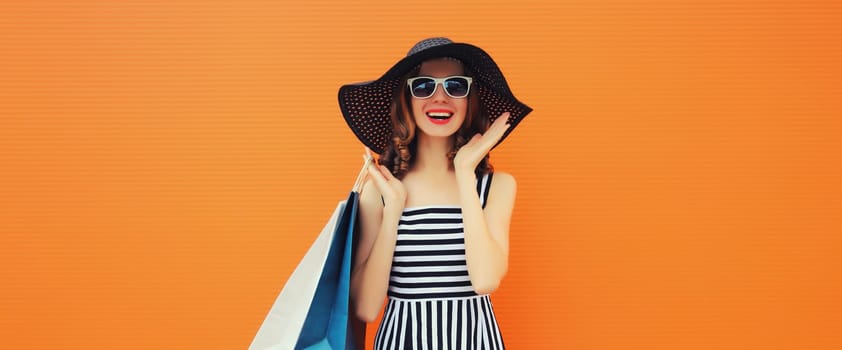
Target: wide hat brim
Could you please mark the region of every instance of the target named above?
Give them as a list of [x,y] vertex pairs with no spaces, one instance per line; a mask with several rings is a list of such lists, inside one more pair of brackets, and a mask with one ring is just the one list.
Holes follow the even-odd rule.
[[480,102],[492,122],[504,112],[510,112],[509,122],[511,125],[497,144],[498,146],[533,109],[514,97],[500,69],[490,56],[479,47],[465,43],[449,43],[427,48],[407,56],[399,61],[377,80],[345,85],[339,89],[338,99],[341,111],[348,125],[361,142],[378,154],[382,154],[392,135],[391,117],[390,115],[393,96],[405,75],[424,61],[435,58],[450,57],[457,59],[467,66],[467,71],[474,79],[472,87],[480,98]]

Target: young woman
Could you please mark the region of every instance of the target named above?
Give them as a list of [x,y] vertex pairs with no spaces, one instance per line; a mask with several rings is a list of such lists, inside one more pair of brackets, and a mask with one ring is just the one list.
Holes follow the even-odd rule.
[[340,106],[348,124],[362,142],[380,155],[379,164],[370,166],[367,183],[360,197],[360,231],[351,283],[351,300],[357,316],[368,323],[376,319],[387,297],[386,309],[375,338],[374,349],[503,349],[504,345],[489,296],[499,285],[507,270],[510,220],[516,195],[516,181],[509,173],[493,172],[487,154],[532,110],[513,96],[500,70],[487,53],[473,45],[453,42],[445,38],[430,38],[418,43],[379,80],[343,86],[339,94]]

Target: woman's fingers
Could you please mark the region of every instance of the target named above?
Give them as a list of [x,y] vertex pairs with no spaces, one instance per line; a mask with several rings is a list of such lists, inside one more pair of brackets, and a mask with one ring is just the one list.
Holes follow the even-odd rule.
[[510,126],[508,119],[510,115],[510,112],[505,112],[498,117],[486,133],[491,140],[492,138],[494,144],[496,144]]
[[397,181],[397,180],[391,172],[383,165],[378,165],[379,170],[383,176],[388,182]]
[[368,171],[376,187],[383,198],[386,205],[403,205],[406,198],[406,192],[401,181],[394,177],[385,166],[372,164],[368,169]]
[[[505,112],[498,117],[492,124],[487,131],[483,134],[478,142],[481,143],[478,147],[486,153],[495,145],[496,145],[510,126],[507,122],[509,116],[509,112]],[[476,135],[465,145],[472,145],[475,138],[480,135]]]
[[363,158],[367,160],[368,159],[373,159],[372,152],[368,146],[364,147],[364,151]]
[[384,178],[389,186],[396,196],[400,199],[405,197],[405,190],[402,182],[398,179],[384,166],[380,165],[379,167],[382,173],[385,174]]
[[368,166],[368,173],[375,185],[381,193],[384,193],[389,186],[380,169],[376,165],[372,164]]
[[397,187],[402,186],[401,182],[391,174],[385,166],[381,165],[376,165],[372,164],[368,169],[369,173],[371,176],[380,192],[385,195],[389,193],[394,192]]

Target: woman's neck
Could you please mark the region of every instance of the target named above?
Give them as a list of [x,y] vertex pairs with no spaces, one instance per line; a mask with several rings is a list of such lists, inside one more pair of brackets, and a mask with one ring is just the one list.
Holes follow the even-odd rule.
[[414,154],[413,170],[428,173],[443,173],[452,171],[450,161],[447,156],[451,149],[452,142],[450,138],[432,137],[419,133],[418,136],[416,154]]

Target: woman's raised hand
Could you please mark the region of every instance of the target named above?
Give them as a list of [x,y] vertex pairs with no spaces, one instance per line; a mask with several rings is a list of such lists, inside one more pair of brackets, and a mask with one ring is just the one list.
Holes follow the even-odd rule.
[[473,172],[476,167],[479,163],[498,142],[510,126],[508,123],[510,112],[504,112],[499,116],[484,134],[476,134],[464,145],[458,150],[454,160],[454,167],[458,170],[463,170]]
[[[375,164],[373,161],[368,168],[368,175],[382,196],[386,207],[398,210],[403,210],[406,201],[407,193],[403,183],[392,174],[385,166]],[[367,147],[365,152],[371,152]]]

